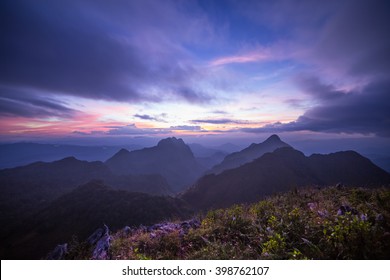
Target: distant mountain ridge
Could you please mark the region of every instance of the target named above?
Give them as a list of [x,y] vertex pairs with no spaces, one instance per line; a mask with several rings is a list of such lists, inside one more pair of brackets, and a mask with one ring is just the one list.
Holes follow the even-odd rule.
[[205,170],[196,160],[189,146],[186,145],[182,139],[171,137],[162,140],[158,142],[157,146],[129,152],[128,150],[123,149],[105,162],[112,172],[116,174],[159,174],[166,178],[171,187],[176,191],[180,191],[182,190],[194,182]]
[[237,152],[227,155],[221,163],[215,166],[210,170],[206,173],[212,173],[219,174],[225,170],[232,169],[240,166],[251,161],[260,157],[264,154],[268,152],[272,152],[278,148],[287,147],[292,147],[284,142],[276,135],[272,135],[261,143],[257,144],[253,143],[249,146],[241,151]]
[[295,187],[331,185],[339,183],[349,185],[366,187],[385,184],[390,184],[390,174],[375,165],[368,159],[353,151],[339,152],[327,155],[314,154],[307,158],[302,152],[286,147],[264,155],[253,161],[237,168],[227,170],[218,175],[210,174],[202,177],[189,189],[180,196],[196,209],[204,209],[226,207],[236,203],[248,203],[257,201],[267,195],[287,191]]
[[[71,145],[49,144],[27,143],[13,143],[11,144],[0,144],[0,169],[7,168],[12,168],[29,164],[40,161],[46,162],[50,162],[73,156],[81,160],[94,161],[103,161],[107,159],[117,152],[121,148],[114,146],[87,146]],[[132,149],[138,149],[141,147],[137,145],[132,145],[128,147]]]

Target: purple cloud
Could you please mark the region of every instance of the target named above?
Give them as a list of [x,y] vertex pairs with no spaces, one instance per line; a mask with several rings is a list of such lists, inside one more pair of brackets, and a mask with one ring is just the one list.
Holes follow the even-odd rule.
[[78,111],[70,108],[65,104],[57,99],[48,95],[41,94],[31,91],[4,87],[0,87],[0,115],[2,116],[33,117],[48,117],[53,116],[63,118],[70,118],[75,115]]
[[192,126],[186,125],[182,125],[180,126],[173,126],[169,127],[173,130],[192,131],[202,131],[202,130],[201,126]]
[[[276,123],[257,128],[244,128],[240,131],[247,132],[259,133],[264,132],[271,133],[291,131],[310,131],[325,132],[373,134],[384,137],[390,137],[390,97],[389,93],[390,85],[390,81],[385,80],[383,81],[376,81],[368,85],[359,91],[349,91],[344,92],[336,99],[333,98],[323,101],[321,105],[316,106],[308,110],[295,121],[287,123]],[[325,87],[329,89],[329,94],[323,93],[327,96],[332,95],[333,87],[318,84],[318,91],[322,91]],[[313,84],[309,84],[315,96],[317,91]],[[313,82],[309,80],[309,83]]]
[[125,126],[112,127],[106,134],[107,135],[149,135],[162,134],[166,134],[171,133],[171,129],[159,128],[139,128],[134,124],[130,124]]
[[245,120],[223,119],[195,119],[197,120],[192,120],[189,122],[194,123],[200,123],[217,124],[248,124],[252,122]]
[[204,103],[210,100],[210,95],[195,88],[194,84],[201,74],[191,61],[191,57],[182,45],[188,43],[194,44],[208,32],[203,30],[209,30],[207,19],[195,3],[180,5],[173,1],[121,1],[114,3],[102,1],[54,1],[34,3],[27,1],[6,1],[0,3],[0,16],[2,20],[2,43],[0,47],[1,64],[0,69],[0,84],[26,88],[31,87],[60,94],[78,96],[86,98],[132,102],[146,101],[159,102],[167,98],[195,103]]

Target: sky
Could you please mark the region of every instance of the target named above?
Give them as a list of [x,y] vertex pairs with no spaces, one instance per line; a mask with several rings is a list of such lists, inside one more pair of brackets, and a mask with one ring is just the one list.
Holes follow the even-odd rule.
[[367,139],[387,144],[390,136],[390,7],[389,1],[361,0],[316,1],[312,0],[228,0],[224,1],[116,0],[112,1],[94,0],[42,0],[38,1],[4,0],[0,4],[1,37],[0,52],[0,137],[2,142],[64,140],[113,142],[118,139],[126,140],[179,136],[192,141],[208,139],[260,139],[267,135],[278,133],[290,139]]

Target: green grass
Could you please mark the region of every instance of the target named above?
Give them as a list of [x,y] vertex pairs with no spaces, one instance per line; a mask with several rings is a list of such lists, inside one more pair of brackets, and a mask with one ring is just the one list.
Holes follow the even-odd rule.
[[[201,224],[200,228],[192,229],[186,234],[181,234],[177,229],[168,233],[160,232],[150,232],[140,229],[127,236],[124,232],[120,231],[113,235],[110,253],[112,259],[390,259],[390,190],[383,188],[377,189],[343,188],[330,187],[325,189],[309,188],[296,190],[282,195],[275,195],[253,205],[236,205],[226,209],[213,210],[199,217]],[[343,205],[347,205],[357,211],[348,212],[343,215],[337,215],[338,209]],[[72,251],[86,250],[80,245],[71,247],[68,256],[72,256]],[[79,252],[76,256],[86,256]]]

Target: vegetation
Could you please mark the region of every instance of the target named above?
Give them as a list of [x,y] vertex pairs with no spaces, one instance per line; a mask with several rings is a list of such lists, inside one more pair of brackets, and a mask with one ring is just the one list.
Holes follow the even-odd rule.
[[[200,221],[200,225],[185,232],[179,227],[174,227],[170,230],[151,230],[144,227],[134,229],[130,232],[120,231],[112,236],[109,254],[112,259],[390,259],[390,190],[385,188],[377,189],[330,187],[321,189],[311,188],[295,190],[285,194],[272,196],[253,205],[236,205],[226,209],[213,210],[196,218]],[[86,248],[84,243],[72,243],[67,258],[87,258],[93,248]]]

